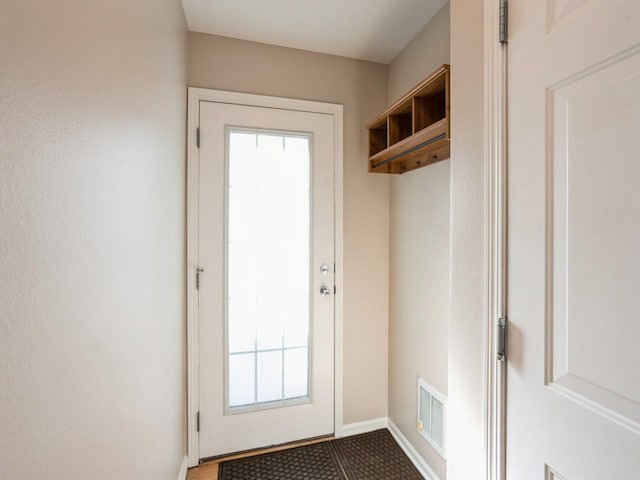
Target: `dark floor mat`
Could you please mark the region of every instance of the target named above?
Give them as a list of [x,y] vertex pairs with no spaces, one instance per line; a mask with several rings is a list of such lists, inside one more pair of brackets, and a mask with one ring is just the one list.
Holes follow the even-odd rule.
[[223,480],[347,480],[342,473],[334,452],[330,445],[331,441],[317,444],[295,448],[288,450],[260,455],[252,457],[224,462],[220,464],[218,479]]
[[360,435],[339,439],[332,442],[345,471],[348,480],[423,480],[423,478],[392,437],[388,430],[384,429]]
[[372,432],[340,439],[247,458],[222,462],[220,466],[218,480],[423,480],[423,478],[392,437],[388,430],[384,429]]

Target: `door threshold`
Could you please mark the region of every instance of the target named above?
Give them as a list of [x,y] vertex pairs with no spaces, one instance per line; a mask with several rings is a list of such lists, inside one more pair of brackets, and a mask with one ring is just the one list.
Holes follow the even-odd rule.
[[199,461],[200,466],[204,463],[226,461],[234,459],[244,458],[256,455],[284,450],[301,446],[309,445],[335,439],[335,435],[331,434],[330,435],[326,435],[288,442],[267,447],[262,447],[214,456],[204,458]]
[[187,480],[217,480],[218,474],[219,464],[225,461],[250,457],[268,453],[276,452],[304,446],[330,441],[335,439],[335,435],[332,434],[323,436],[314,437],[307,439],[294,441],[268,447],[259,448],[205,458],[201,459],[198,466],[188,470]]

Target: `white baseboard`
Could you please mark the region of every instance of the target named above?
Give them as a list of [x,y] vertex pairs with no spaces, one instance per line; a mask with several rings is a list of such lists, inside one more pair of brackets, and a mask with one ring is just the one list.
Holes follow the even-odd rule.
[[440,480],[436,474],[399,429],[398,428],[391,419],[387,419],[388,428],[393,437],[421,474],[426,480]]
[[346,437],[359,434],[366,433],[376,430],[380,429],[387,428],[388,424],[387,421],[387,417],[382,417],[380,418],[372,419],[364,421],[343,425],[342,432],[342,437]]
[[178,476],[178,480],[186,480],[187,476],[188,466],[188,458],[189,457],[185,456],[181,464]]

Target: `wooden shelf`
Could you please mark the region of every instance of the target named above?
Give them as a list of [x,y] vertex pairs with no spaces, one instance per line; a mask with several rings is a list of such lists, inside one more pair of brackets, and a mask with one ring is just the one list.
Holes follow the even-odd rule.
[[400,174],[426,166],[450,157],[450,86],[450,65],[443,65],[407,94],[390,107],[367,126],[369,133],[369,171],[377,173]]

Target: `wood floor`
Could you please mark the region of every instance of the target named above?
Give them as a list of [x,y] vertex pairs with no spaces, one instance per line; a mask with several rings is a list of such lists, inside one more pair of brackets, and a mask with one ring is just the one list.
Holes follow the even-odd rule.
[[233,455],[231,455],[207,462],[188,470],[187,480],[217,480],[219,464],[224,461],[241,458],[244,458],[267,453],[285,450],[287,449],[329,441],[334,439],[334,436],[317,439],[304,441],[250,452]]

